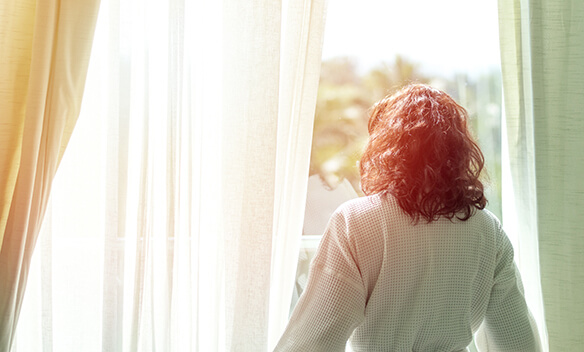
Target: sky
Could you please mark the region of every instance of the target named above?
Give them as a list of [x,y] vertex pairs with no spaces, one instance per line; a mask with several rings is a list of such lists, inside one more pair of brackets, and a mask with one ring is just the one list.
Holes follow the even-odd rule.
[[356,58],[362,70],[366,70],[383,62],[392,62],[397,53],[418,63],[424,72],[450,74],[461,72],[475,73],[494,67],[498,67],[500,62],[497,11],[497,0],[329,0],[323,48],[323,60],[337,56],[348,56]]

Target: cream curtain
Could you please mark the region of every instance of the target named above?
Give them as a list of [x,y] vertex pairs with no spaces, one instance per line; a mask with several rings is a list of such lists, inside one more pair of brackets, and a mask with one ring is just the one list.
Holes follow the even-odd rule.
[[503,78],[505,96],[507,137],[510,163],[508,189],[504,194],[505,214],[516,214],[504,218],[504,223],[510,225],[517,238],[516,249],[519,265],[523,275],[527,298],[537,320],[545,347],[552,351],[578,351],[584,344],[584,295],[584,222],[584,183],[581,178],[584,171],[584,120],[581,115],[584,110],[584,71],[581,66],[584,59],[584,2],[577,0],[499,0],[500,30]]
[[269,351],[287,323],[303,221],[313,117],[319,73],[325,9],[323,0],[289,0],[159,1],[102,0],[84,99],[79,121],[57,175],[33,268],[13,351]]
[[8,350],[12,343],[26,286],[30,261],[51,188],[51,183],[78,116],[83,92],[92,39],[99,1],[93,0],[35,1],[26,0],[22,1],[1,1],[0,6],[0,93],[0,338],[0,350]]

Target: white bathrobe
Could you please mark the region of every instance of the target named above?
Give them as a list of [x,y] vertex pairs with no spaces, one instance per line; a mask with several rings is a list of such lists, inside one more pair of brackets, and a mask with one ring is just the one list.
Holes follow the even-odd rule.
[[311,267],[307,285],[275,350],[279,351],[321,351],[325,352],[344,351],[348,339],[353,351],[438,352],[466,351],[475,333],[481,336],[476,339],[480,351],[539,351],[539,339],[524,298],[519,275],[513,260],[513,249],[497,218],[487,210],[477,210],[468,221],[450,220],[445,218],[429,223],[422,219],[416,225],[401,209],[393,197],[375,195],[352,200],[341,205],[331,217]]

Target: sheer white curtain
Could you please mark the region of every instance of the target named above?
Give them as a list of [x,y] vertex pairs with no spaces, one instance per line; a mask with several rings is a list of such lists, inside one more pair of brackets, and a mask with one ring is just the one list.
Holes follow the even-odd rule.
[[581,66],[584,55],[584,2],[575,0],[542,1],[538,0],[499,0],[501,50],[506,112],[507,139],[509,152],[509,181],[504,196],[504,223],[510,225],[517,239],[515,244],[519,267],[523,275],[527,300],[535,315],[546,351],[578,351],[584,344],[584,299],[582,293],[584,289],[584,222],[584,183],[581,178],[584,171],[584,120],[581,115],[584,110],[584,71]]
[[310,146],[324,24],[324,1],[316,0],[190,1],[180,0],[158,1],[102,0],[81,116],[58,173],[37,250],[13,351],[264,351],[272,348],[287,321],[301,231],[308,172]]

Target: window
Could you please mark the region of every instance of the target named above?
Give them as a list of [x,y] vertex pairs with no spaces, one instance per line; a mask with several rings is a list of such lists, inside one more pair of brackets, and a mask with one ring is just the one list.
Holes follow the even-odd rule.
[[367,138],[367,108],[387,94],[410,82],[427,83],[445,91],[468,110],[473,130],[486,159],[486,195],[489,201],[487,208],[501,218],[501,139],[502,93],[499,55],[497,2],[470,2],[462,0],[450,0],[438,2],[430,0],[391,2],[368,0],[357,3],[346,0],[329,2],[319,89],[316,111],[304,231],[292,308],[305,285],[309,263],[314,254],[330,213],[345,200],[361,195],[357,162]]

